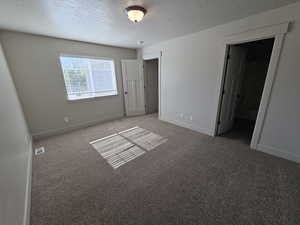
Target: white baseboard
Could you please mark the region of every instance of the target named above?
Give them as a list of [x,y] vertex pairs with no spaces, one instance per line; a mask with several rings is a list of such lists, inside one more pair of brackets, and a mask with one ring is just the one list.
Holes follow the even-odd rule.
[[32,164],[33,150],[32,141],[32,137],[30,137],[28,143],[29,141],[28,145],[29,151],[27,165],[27,176],[26,185],[25,208],[23,221],[23,225],[29,225],[30,223],[30,218],[31,200],[31,193],[32,175]]
[[197,124],[192,123],[188,123],[184,121],[182,121],[172,118],[166,118],[162,116],[160,116],[160,120],[174,124],[178,126],[182,127],[195,131],[211,136],[213,136],[213,132],[209,129],[197,126]]
[[124,115],[117,115],[108,119],[104,119],[85,122],[84,123],[80,123],[64,127],[63,128],[53,129],[37,133],[33,133],[32,135],[34,140],[36,140],[47,137],[61,134],[75,130],[82,128],[85,128],[94,125],[107,122],[114,120],[120,119],[124,117]]
[[260,151],[282,158],[299,163],[300,163],[300,156],[285,152],[274,147],[267,146],[262,144],[258,144],[257,146],[257,150]]
[[[286,152],[283,151],[274,147],[268,146],[262,144],[258,144],[256,150],[264,152],[268,154],[276,156],[282,158],[299,163],[300,163],[300,155],[297,155]],[[213,131],[209,130],[211,129],[202,128],[198,126],[183,121],[177,120],[173,118],[165,118],[167,117],[161,115],[159,119],[163,121],[167,122],[186,128],[205,134],[211,136],[213,136]]]

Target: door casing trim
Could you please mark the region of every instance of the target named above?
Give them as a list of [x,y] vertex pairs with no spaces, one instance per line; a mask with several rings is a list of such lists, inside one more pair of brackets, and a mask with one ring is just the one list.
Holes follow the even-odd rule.
[[214,130],[212,131],[212,135],[215,136],[217,135],[218,125],[218,120],[221,108],[222,88],[225,81],[226,66],[228,50],[230,45],[250,42],[272,38],[274,38],[273,48],[270,60],[266,78],[263,91],[258,113],[251,141],[250,148],[258,150],[258,145],[260,141],[262,131],[269,104],[273,86],[276,75],[281,52],[284,40],[285,35],[288,31],[289,22],[284,22],[284,23],[273,25],[261,27],[256,29],[248,30],[243,32],[232,34],[224,38],[221,43],[222,49],[222,53],[220,59],[220,64],[218,85],[215,115],[213,120],[213,124]]

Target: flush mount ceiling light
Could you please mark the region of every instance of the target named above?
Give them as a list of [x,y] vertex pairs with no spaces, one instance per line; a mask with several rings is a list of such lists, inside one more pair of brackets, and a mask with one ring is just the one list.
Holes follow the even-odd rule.
[[140,6],[134,5],[132,6],[130,6],[125,9],[126,12],[128,16],[128,19],[135,23],[140,22],[142,20],[145,15],[147,11],[146,9]]

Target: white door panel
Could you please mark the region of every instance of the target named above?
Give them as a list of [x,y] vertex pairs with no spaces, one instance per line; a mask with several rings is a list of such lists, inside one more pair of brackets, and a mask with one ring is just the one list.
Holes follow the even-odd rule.
[[144,91],[143,67],[141,60],[122,60],[122,71],[123,83],[125,102],[126,115],[128,116],[145,114]]
[[221,107],[220,112],[218,131],[218,135],[224,133],[228,131],[233,127],[238,95],[241,83],[243,69],[244,69],[246,53],[246,49],[238,46],[230,46],[229,58],[227,63],[227,67],[225,77]]

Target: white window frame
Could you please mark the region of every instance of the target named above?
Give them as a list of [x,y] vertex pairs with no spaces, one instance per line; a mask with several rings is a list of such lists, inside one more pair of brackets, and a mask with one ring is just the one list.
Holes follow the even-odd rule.
[[[81,55],[65,54],[60,54],[58,58],[58,61],[60,65],[63,82],[65,92],[66,100],[69,101],[73,102],[74,101],[79,101],[92,99],[106,97],[112,96],[116,96],[119,94],[118,87],[117,79],[116,68],[115,60],[111,58],[102,57],[92,56]],[[65,81],[65,79],[63,71],[63,66],[60,59],[62,57],[81,58],[93,59],[98,60],[107,60],[112,61],[113,65],[113,69],[114,77],[113,81],[116,88],[116,91],[112,91],[114,92],[109,94],[109,92],[108,91],[104,93],[102,94],[104,95],[99,94],[95,95],[96,92],[93,92],[94,95],[92,96],[88,96],[76,98],[70,98],[68,93]],[[90,77],[87,78],[90,79]]]

